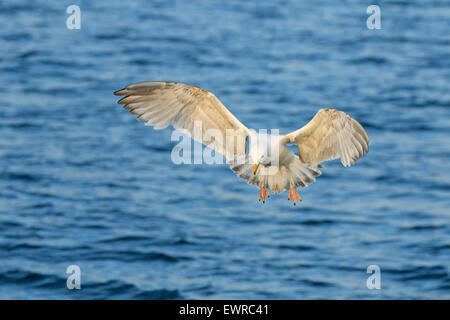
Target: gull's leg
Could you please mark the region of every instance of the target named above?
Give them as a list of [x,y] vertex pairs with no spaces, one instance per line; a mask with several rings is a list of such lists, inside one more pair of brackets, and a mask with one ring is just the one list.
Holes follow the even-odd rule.
[[294,204],[295,205],[296,205],[296,201],[302,201],[301,197],[300,196],[293,185],[291,183],[289,193],[288,200],[292,200]]
[[265,193],[264,197],[270,197],[268,189],[265,187],[264,188]]
[[265,203],[265,199],[266,197],[270,197],[268,190],[265,185],[265,183],[262,183],[260,187],[259,200],[260,201],[262,200],[263,203]]
[[262,200],[263,203],[265,203],[265,199],[266,197],[270,197],[269,193],[267,188],[264,185],[260,187],[259,200],[260,201]]

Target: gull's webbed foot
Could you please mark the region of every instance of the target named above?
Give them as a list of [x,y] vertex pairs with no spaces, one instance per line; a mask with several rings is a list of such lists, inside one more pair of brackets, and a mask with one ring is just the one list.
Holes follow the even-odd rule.
[[260,189],[259,197],[259,201],[263,201],[261,202],[265,203],[265,199],[266,197],[270,197],[269,193],[266,187],[265,186],[261,186]]
[[302,200],[299,194],[295,188],[291,184],[289,192],[288,200],[292,200],[294,205],[296,205],[296,201],[302,201]]

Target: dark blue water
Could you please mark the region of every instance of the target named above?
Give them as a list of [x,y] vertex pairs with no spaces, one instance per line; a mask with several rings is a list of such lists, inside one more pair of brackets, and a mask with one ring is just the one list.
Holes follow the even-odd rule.
[[[448,163],[450,154],[450,9],[447,1],[380,1],[382,30],[368,30],[366,24],[368,4],[358,1],[273,1],[269,3],[234,1],[77,1],[82,13],[82,30],[67,30],[65,10],[73,1],[2,1],[0,10],[0,298],[117,299],[247,298],[330,299],[424,299],[450,298],[450,172]],[[334,107],[350,113],[364,125],[371,139],[369,155],[350,168],[343,168],[338,161],[328,162],[317,182],[300,191],[304,201],[294,207],[287,199],[287,193],[271,197],[264,205],[258,201],[258,189],[237,178],[226,165],[175,165],[169,159],[174,142],[170,142],[171,130],[155,131],[145,126],[118,106],[112,92],[130,83],[145,80],[170,80],[193,84],[214,92],[244,124],[252,128],[280,128],[283,134],[303,126],[320,107]],[[65,269],[72,264],[81,266],[81,290],[67,290]],[[366,268],[374,263],[381,268],[381,290],[368,290]]]

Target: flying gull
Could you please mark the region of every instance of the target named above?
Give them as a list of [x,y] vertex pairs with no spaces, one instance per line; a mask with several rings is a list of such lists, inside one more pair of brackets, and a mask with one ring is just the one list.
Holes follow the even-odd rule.
[[[194,139],[206,145],[224,156],[232,169],[241,178],[260,189],[259,200],[265,201],[270,189],[272,193],[280,193],[289,189],[288,199],[295,203],[302,200],[296,189],[311,184],[320,173],[321,163],[329,160],[340,159],[344,167],[352,165],[368,151],[369,138],[361,124],[346,113],[335,109],[320,109],[308,124],[297,130],[285,135],[261,135],[243,125],[212,93],[197,87],[175,82],[140,82],[129,85],[113,94],[120,96],[126,96],[117,102],[125,105],[124,108],[134,114],[139,115],[137,119],[156,129],[163,129],[170,125],[177,129],[182,129]],[[212,135],[194,135],[195,125],[200,121],[202,134],[209,130],[222,135],[223,139],[209,144]],[[297,144],[298,156],[289,149],[286,144]],[[245,148],[238,148],[239,143],[230,143],[237,137],[244,142]],[[234,131],[234,136],[228,133]]]

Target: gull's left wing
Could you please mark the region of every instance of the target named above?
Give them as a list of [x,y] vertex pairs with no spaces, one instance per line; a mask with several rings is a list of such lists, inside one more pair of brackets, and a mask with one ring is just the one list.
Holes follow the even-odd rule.
[[[231,157],[235,159],[246,155],[246,144],[243,148],[239,147],[246,143],[246,139],[249,135],[249,130],[211,93],[198,87],[174,82],[140,82],[129,85],[125,88],[117,91],[113,94],[125,97],[118,101],[119,104],[125,104],[124,108],[134,114],[138,115],[138,120],[144,121],[146,125],[152,126],[156,129],[162,129],[170,125],[177,129],[184,129],[195,140],[212,148],[227,158]],[[201,137],[196,135],[195,127],[197,120],[201,125]],[[207,130],[218,133],[222,136],[222,141],[218,141],[215,135],[208,135]],[[243,139],[241,144],[235,139]],[[231,137],[230,132],[237,133]],[[226,141],[233,138],[233,142]]]
[[322,162],[340,158],[343,165],[347,167],[353,164],[360,158],[364,156],[364,152],[368,152],[369,137],[359,122],[344,112],[333,109],[320,109],[310,122],[303,127],[282,137],[280,143],[293,143],[297,144],[299,157],[302,162],[317,165]]

